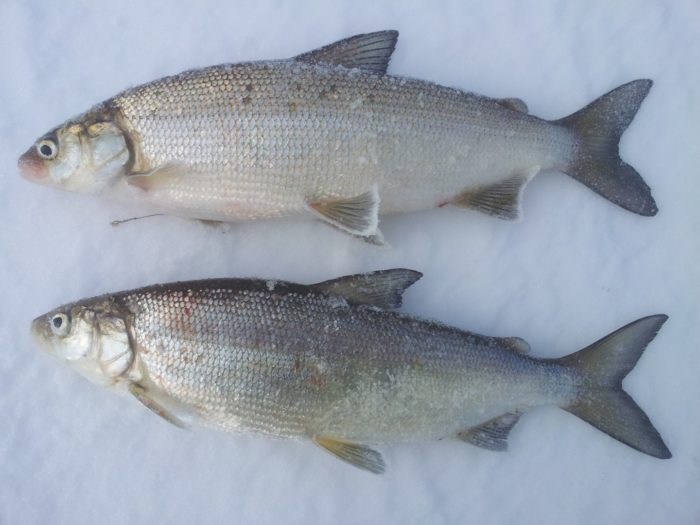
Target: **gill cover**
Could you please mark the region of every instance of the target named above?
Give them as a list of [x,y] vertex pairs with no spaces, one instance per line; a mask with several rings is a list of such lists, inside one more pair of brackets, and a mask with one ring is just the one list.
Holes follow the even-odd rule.
[[123,318],[110,314],[98,314],[94,323],[93,352],[100,370],[105,378],[113,381],[127,371],[133,362],[134,354],[132,348],[127,325]]

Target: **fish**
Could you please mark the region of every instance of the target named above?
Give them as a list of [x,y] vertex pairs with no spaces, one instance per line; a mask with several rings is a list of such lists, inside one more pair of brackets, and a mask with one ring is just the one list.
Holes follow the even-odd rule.
[[346,276],[310,285],[263,279],[215,279],[158,285],[86,299],[57,308],[33,320],[31,331],[40,346],[93,382],[131,396],[170,423],[183,428],[202,427],[233,433],[247,433],[311,441],[344,461],[375,474],[385,471],[385,462],[375,446],[453,438],[493,451],[506,451],[510,431],[526,411],[539,406],[559,406],[634,449],[657,458],[671,458],[670,451],[644,412],[622,388],[622,382],[668,317],[656,314],[630,323],[580,351],[555,360],[531,357],[529,346],[522,338],[485,336],[397,312],[405,290],[422,276],[421,272],[398,268]]
[[191,70],[128,89],[42,135],[19,159],[20,173],[28,180],[47,186],[137,204],[150,211],[207,221],[228,222],[310,215],[350,234],[372,242],[382,243],[379,216],[452,205],[511,220],[520,218],[522,194],[527,183],[542,170],[557,170],[567,174],[618,206],[642,216],[654,216],[658,209],[649,187],[635,169],[620,159],[618,142],[653,85],[650,79],[633,80],[607,93],[572,115],[550,122],[529,114],[523,100],[490,98],[426,81],[386,74],[399,32],[390,30],[357,35],[289,59],[236,63]]

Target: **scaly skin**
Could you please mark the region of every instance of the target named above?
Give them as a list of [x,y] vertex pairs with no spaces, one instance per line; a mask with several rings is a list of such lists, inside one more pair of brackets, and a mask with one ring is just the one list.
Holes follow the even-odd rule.
[[[464,191],[491,184],[538,166],[543,169],[566,167],[575,145],[573,134],[565,128],[507,108],[492,99],[422,81],[326,65],[284,60],[219,66],[178,74],[126,91],[106,103],[119,115],[132,141],[135,161],[131,172],[147,173],[164,166],[181,165],[183,173],[140,197],[157,206],[192,217],[220,220],[237,220],[288,215],[303,211],[305,203],[332,198],[348,198],[364,193],[377,184],[381,198],[380,213],[406,212],[445,204]],[[104,194],[134,200],[134,192],[118,184]]]

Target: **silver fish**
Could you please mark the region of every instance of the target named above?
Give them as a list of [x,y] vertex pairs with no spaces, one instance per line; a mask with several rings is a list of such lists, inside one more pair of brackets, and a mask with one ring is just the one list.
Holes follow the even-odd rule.
[[421,277],[421,273],[401,268],[339,278],[312,285],[265,280],[227,279],[174,283],[101,296],[62,306],[33,320],[32,332],[42,346],[96,383],[131,394],[157,414],[178,426],[201,425],[229,432],[250,432],[286,438],[307,438],[349,463],[376,473],[384,471],[384,460],[370,445],[454,437],[490,450],[506,450],[508,433],[525,411],[540,405],[554,405],[567,410],[632,448],[661,459],[672,455],[644,413],[622,389],[622,382],[668,317],[657,315],[637,320],[580,351],[559,359],[530,358],[528,343],[517,337],[488,337],[394,312],[405,289]]
[[137,203],[151,210],[211,221],[232,221],[310,213],[338,228],[369,240],[380,241],[379,215],[453,205],[475,209],[507,220],[519,217],[522,189],[539,171],[562,170],[612,202],[637,214],[652,216],[658,211],[648,186],[633,168],[620,160],[617,143],[652,86],[652,80],[636,80],[611,91],[578,112],[560,120],[546,121],[527,114],[527,106],[519,99],[493,99],[424,81],[385,74],[399,33],[385,30],[353,37],[286,60],[238,63],[188,71],[127,90],[43,135],[19,160],[23,177],[40,184]]

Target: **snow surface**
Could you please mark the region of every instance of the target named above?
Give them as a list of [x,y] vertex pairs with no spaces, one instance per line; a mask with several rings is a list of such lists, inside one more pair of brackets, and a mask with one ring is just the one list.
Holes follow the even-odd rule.
[[[696,1],[607,1],[393,2],[341,0],[300,3],[200,1],[53,2],[6,0],[0,4],[0,161],[4,174],[0,182],[0,274],[4,307],[0,308],[0,461],[0,523],[384,523],[599,523],[697,523],[700,519],[700,368],[699,241],[700,6]],[[460,209],[442,209],[384,219],[381,227],[392,248],[375,248],[312,220],[269,221],[218,228],[174,218],[152,218],[112,228],[110,220],[138,215],[138,210],[33,185],[19,178],[15,160],[42,132],[126,87],[189,68],[227,62],[290,56],[353,34],[388,28],[402,32],[389,70],[497,97],[521,96],[534,114],[546,118],[564,117],[615,86],[636,78],[654,78],[654,87],[622,142],[622,155],[646,177],[661,212],[650,220],[620,210],[561,173],[540,174],[525,191],[525,220],[512,224]],[[30,319],[63,302],[152,283],[221,276],[253,276],[311,282],[355,272],[399,266],[419,269],[426,275],[406,293],[404,311],[490,335],[518,335],[529,341],[536,356],[560,356],[576,350],[637,317],[662,312],[671,317],[625,384],[658,428],[675,456],[667,462],[648,457],[620,444],[564,411],[548,407],[528,413],[513,431],[508,454],[493,453],[450,440],[382,448],[389,470],[381,477],[352,468],[307,443],[178,430],[136,403],[94,386],[35,348],[28,334]]]

